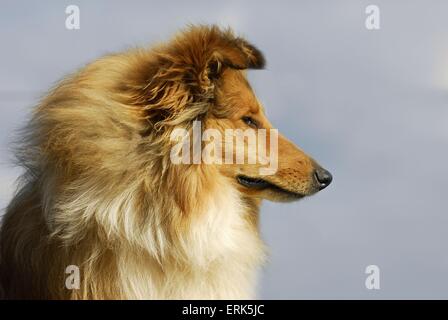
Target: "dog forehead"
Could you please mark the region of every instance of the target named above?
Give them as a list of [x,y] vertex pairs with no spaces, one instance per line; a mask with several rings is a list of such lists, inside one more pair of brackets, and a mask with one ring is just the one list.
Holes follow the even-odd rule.
[[262,109],[258,100],[253,90],[246,77],[245,71],[239,70],[233,70],[229,69],[224,72],[222,76],[221,89],[226,98],[231,101],[231,104],[239,107],[240,108],[244,108],[248,111],[252,113],[258,113]]

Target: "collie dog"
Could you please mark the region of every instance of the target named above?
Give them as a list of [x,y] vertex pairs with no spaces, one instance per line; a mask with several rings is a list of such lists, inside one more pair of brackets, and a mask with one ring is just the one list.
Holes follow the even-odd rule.
[[[214,26],[191,26],[169,41],[147,49],[139,48],[101,58],[62,80],[38,105],[23,132],[21,143],[17,150],[18,163],[25,169],[15,196],[6,209],[0,235],[0,283],[5,298],[46,299],[250,299],[255,297],[257,274],[265,259],[265,249],[257,227],[261,200],[292,201],[315,193],[331,183],[331,174],[279,133],[273,143],[270,139],[265,145],[276,144],[277,165],[271,174],[260,174],[260,163],[227,161],[208,163],[199,161],[176,163],[172,161],[173,148],[180,142],[172,137],[177,128],[192,132],[194,122],[201,121],[201,131],[212,128],[224,133],[228,129],[239,129],[254,132],[273,129],[246,78],[247,69],[262,69],[266,63],[262,54],[255,46],[230,31]],[[79,286],[67,287],[68,267],[78,270]],[[247,154],[260,151],[247,148]]]

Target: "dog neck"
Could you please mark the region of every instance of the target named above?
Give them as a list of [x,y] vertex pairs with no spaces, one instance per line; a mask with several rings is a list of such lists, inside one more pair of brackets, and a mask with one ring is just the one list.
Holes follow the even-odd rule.
[[[167,225],[155,220],[148,224],[152,229],[144,233],[146,237],[141,244],[149,255],[147,260],[126,250],[121,257],[119,265],[122,285],[128,297],[177,298],[253,298],[254,294],[257,270],[264,260],[264,247],[260,239],[257,226],[258,204],[243,198],[234,186],[227,179],[215,177],[203,194],[190,196],[195,198],[196,206],[190,206],[191,212],[184,212],[178,205],[171,205],[170,215],[179,219],[171,219]],[[154,271],[158,274],[158,279],[165,279],[162,284],[154,284]],[[141,286],[141,276],[147,277],[148,286]],[[175,284],[183,283],[183,289],[171,286]],[[153,270],[153,273],[142,274],[141,270]],[[153,212],[149,214],[153,219],[160,216]],[[129,272],[130,268],[135,268],[135,272]]]

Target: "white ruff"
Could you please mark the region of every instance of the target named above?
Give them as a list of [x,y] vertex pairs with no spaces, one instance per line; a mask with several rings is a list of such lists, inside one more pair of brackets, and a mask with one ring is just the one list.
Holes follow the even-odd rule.
[[[263,246],[255,230],[244,217],[248,211],[241,203],[237,191],[228,185],[216,191],[213,195],[209,193],[204,212],[191,213],[198,218],[193,220],[188,230],[183,234],[180,243],[180,252],[185,255],[182,264],[166,263],[159,264],[153,259],[147,259],[131,250],[123,250],[119,257],[120,286],[123,290],[126,297],[132,299],[245,299],[254,298],[257,269],[264,259]],[[162,237],[154,235],[148,237],[149,241]],[[148,243],[145,248],[153,248],[153,245]]]

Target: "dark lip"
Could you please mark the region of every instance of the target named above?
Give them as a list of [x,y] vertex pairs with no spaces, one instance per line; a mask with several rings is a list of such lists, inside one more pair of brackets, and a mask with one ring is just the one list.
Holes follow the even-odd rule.
[[294,192],[285,189],[275,184],[263,179],[259,178],[254,178],[242,175],[238,175],[237,177],[237,181],[242,185],[248,188],[259,190],[263,190],[268,189],[292,198],[302,198],[304,195]]

